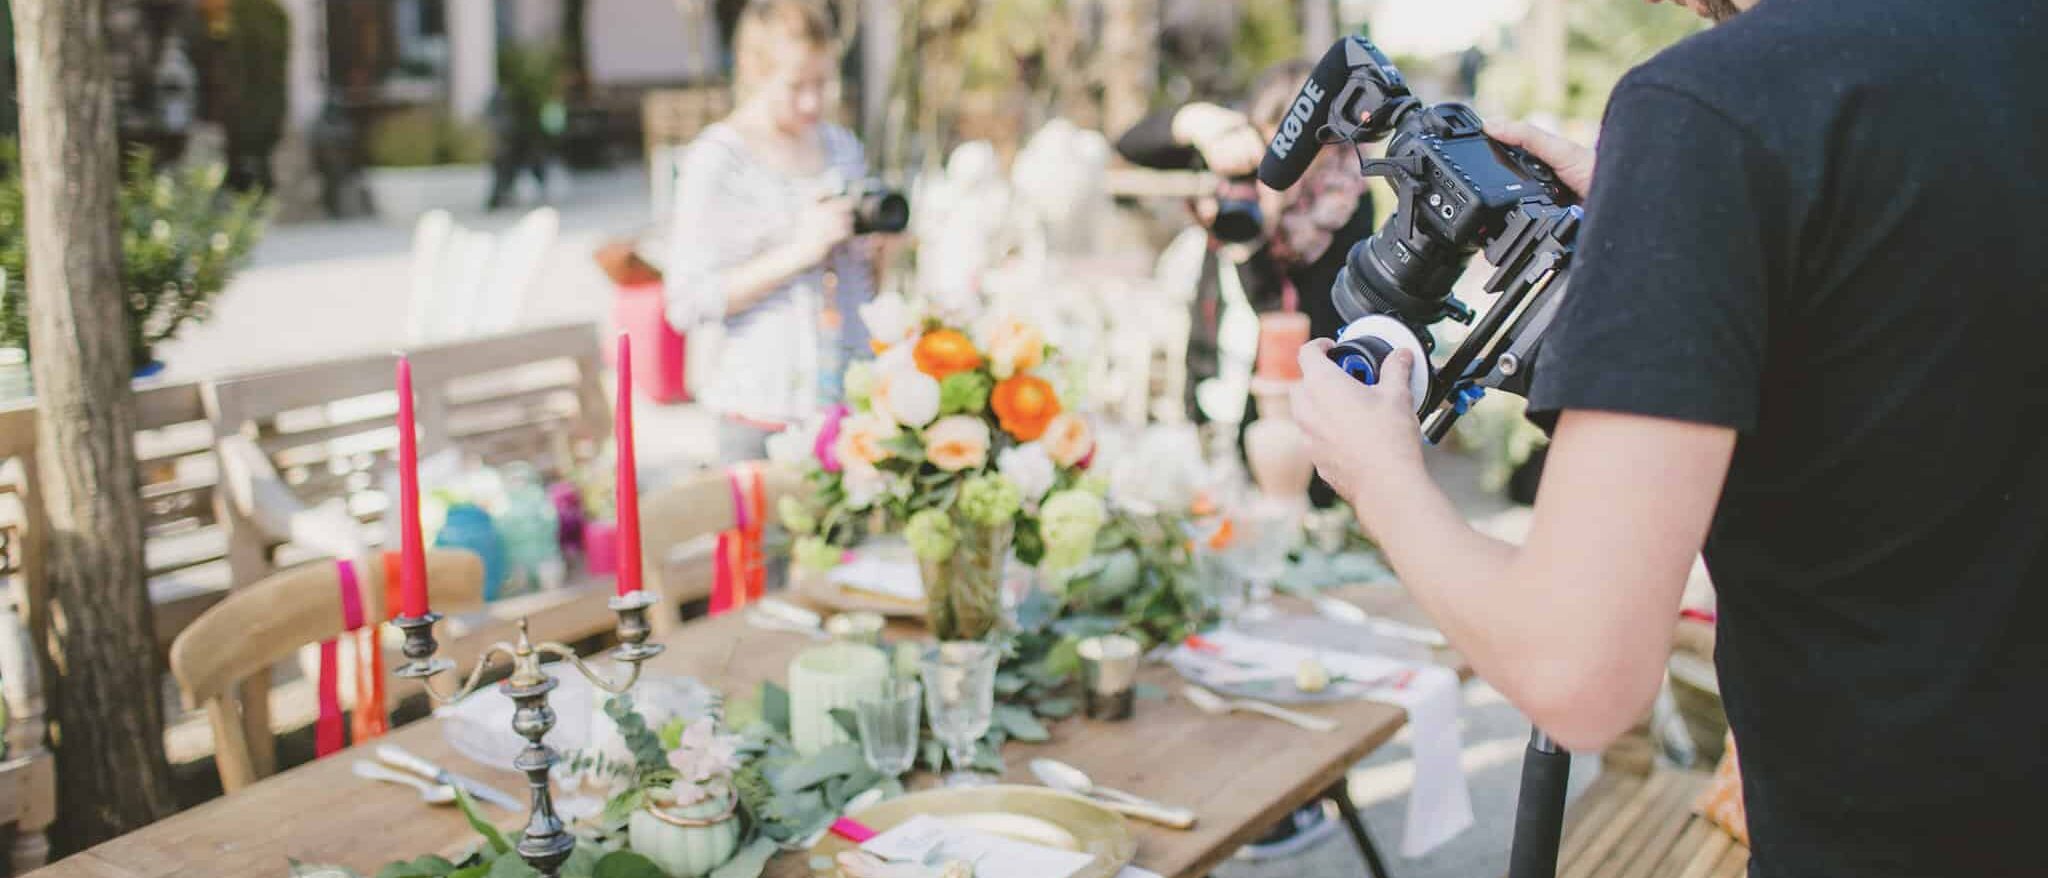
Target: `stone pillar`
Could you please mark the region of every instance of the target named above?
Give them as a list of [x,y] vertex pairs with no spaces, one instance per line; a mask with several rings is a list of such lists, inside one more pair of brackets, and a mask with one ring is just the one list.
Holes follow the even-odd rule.
[[860,129],[871,152],[877,150],[882,141],[900,41],[901,16],[897,0],[862,0],[860,4],[862,57],[861,62],[861,112]]
[[445,4],[449,51],[448,85],[450,110],[456,119],[466,121],[478,119],[483,115],[496,88],[497,43],[494,0],[451,0]]
[[325,0],[281,0],[290,22],[287,76],[288,128],[292,133],[300,132],[319,117],[326,98],[326,48],[323,39],[326,9]]
[[1300,13],[1302,32],[1302,56],[1312,60],[1320,58],[1337,39],[1337,30],[1334,0],[1301,0]]

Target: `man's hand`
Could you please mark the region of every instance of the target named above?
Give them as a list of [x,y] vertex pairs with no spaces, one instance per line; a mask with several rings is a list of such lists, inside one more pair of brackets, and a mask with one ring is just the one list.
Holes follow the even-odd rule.
[[1486,133],[1496,140],[1525,150],[1550,166],[1564,185],[1583,199],[1590,193],[1595,171],[1595,151],[1545,129],[1520,121],[1485,124]]
[[1396,350],[1384,361],[1377,385],[1362,385],[1329,360],[1326,353],[1334,344],[1328,339],[1312,339],[1297,354],[1303,377],[1293,391],[1292,410],[1309,439],[1311,456],[1324,479],[1363,515],[1369,510],[1358,499],[1385,495],[1393,483],[1425,476],[1415,401],[1410,390],[1410,371],[1417,366],[1408,350]]

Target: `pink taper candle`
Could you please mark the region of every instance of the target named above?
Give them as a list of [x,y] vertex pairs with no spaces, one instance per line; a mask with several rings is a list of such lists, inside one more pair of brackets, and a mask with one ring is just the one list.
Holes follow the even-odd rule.
[[618,371],[615,437],[617,445],[616,462],[615,513],[617,528],[617,593],[623,597],[641,589],[641,552],[636,468],[632,417],[633,393],[631,344],[629,335],[621,331],[618,337],[616,360]]
[[408,359],[399,357],[396,367],[398,406],[401,555],[401,614],[415,619],[428,613],[428,593],[419,509],[418,469],[412,374]]

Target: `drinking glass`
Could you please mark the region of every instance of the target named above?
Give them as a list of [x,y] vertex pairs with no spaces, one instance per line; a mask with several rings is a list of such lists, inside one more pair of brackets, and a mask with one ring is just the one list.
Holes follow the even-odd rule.
[[924,656],[921,665],[927,708],[934,735],[945,745],[953,771],[946,779],[947,786],[974,786],[989,782],[972,771],[972,764],[976,743],[989,730],[993,706],[994,678],[1000,652],[993,645],[976,642],[946,642],[929,649]]
[[880,697],[855,704],[856,724],[860,735],[863,754],[870,769],[895,778],[909,770],[916,759],[919,741],[922,704],[922,688],[917,681],[893,679],[884,684]]
[[1288,556],[1302,539],[1303,504],[1291,498],[1275,498],[1260,495],[1246,502],[1235,517],[1242,523],[1243,532],[1231,554],[1233,565],[1246,585],[1246,601],[1237,615],[1243,620],[1254,621],[1270,618],[1276,612],[1271,602],[1275,585],[1285,573]]

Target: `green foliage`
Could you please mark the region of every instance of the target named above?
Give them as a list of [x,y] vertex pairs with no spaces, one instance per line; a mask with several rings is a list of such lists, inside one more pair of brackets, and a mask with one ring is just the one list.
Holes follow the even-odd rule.
[[[211,305],[260,239],[269,214],[269,200],[257,194],[234,195],[223,191],[225,172],[219,165],[158,171],[145,151],[130,155],[118,199],[123,254],[122,282],[129,308],[131,349],[138,367],[147,363],[154,347],[175,337],[188,323],[208,318]],[[17,141],[0,139],[0,269],[5,271],[5,290],[0,292],[0,347],[28,348],[26,213]]]
[[454,164],[474,164],[489,161],[492,151],[492,141],[488,127],[475,124],[458,124],[443,108],[422,106],[394,111],[377,120],[370,129],[367,150],[369,164],[378,167],[424,167]]
[[1233,62],[1241,68],[1246,87],[1271,64],[1301,56],[1302,38],[1298,22],[1298,4],[1292,0],[1248,0],[1242,4]]
[[505,834],[481,814],[474,801],[460,784],[451,787],[455,793],[457,803],[467,822],[484,840],[494,854],[501,856],[513,850],[513,844]]

